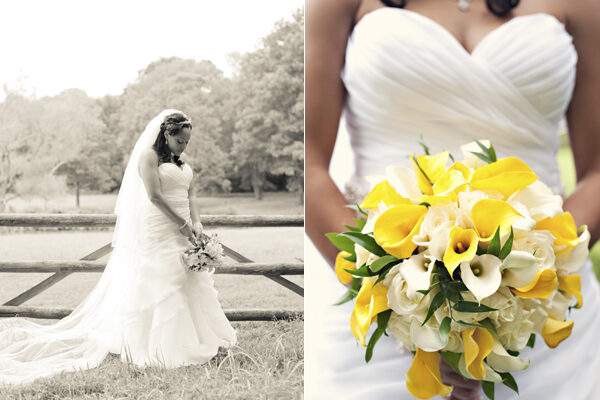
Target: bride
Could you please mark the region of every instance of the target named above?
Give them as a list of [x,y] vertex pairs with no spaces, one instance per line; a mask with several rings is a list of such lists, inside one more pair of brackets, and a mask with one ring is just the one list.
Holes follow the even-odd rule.
[[[600,56],[595,45],[600,33],[600,6],[597,1],[525,0],[488,1],[478,0],[310,0],[307,5],[306,79],[307,91],[306,114],[306,230],[315,247],[306,242],[307,278],[311,294],[307,299],[306,340],[306,399],[410,399],[403,378],[412,361],[412,354],[399,351],[394,338],[382,336],[368,365],[364,360],[364,352],[350,332],[349,321],[353,304],[331,305],[346,291],[330,268],[338,252],[323,234],[344,231],[343,224],[353,224],[354,212],[343,206],[358,200],[368,192],[363,176],[382,173],[389,164],[410,166],[408,156],[419,151],[420,135],[434,154],[444,150],[460,155],[459,146],[475,139],[491,139],[500,157],[515,156],[525,161],[556,194],[563,194],[556,155],[560,144],[557,135],[560,120],[566,114],[577,171],[578,187],[563,203],[578,225],[587,224],[593,241],[600,237],[600,133]],[[596,316],[600,306],[600,290],[588,259],[581,272],[584,307],[571,313],[575,324],[572,336],[552,351],[539,341],[531,352],[521,354],[532,361],[530,368],[515,375],[522,399],[599,399],[600,389],[597,380],[600,369],[600,353],[597,348],[600,320]],[[341,116],[348,133],[355,171],[340,191],[329,174],[329,170],[351,169],[351,165],[330,164]],[[463,380],[446,365],[443,369],[443,380],[455,387],[451,399],[477,399],[481,394],[479,382]],[[518,399],[518,395],[502,385],[496,385],[496,399]]]
[[64,371],[92,368],[100,364],[108,353],[120,354],[121,360],[141,366],[173,367],[203,363],[215,356],[220,346],[233,346],[236,341],[236,333],[225,316],[218,301],[211,274],[205,271],[191,273],[181,260],[182,251],[191,247],[189,240],[201,232],[202,226],[191,202],[193,172],[183,153],[190,139],[192,126],[188,117],[178,110],[165,110],[150,121],[136,143],[128,162],[116,204],[117,221],[112,241],[113,251],[97,285],[80,305],[68,316],[53,325],[41,325],[18,317],[0,320],[0,384],[19,384]]

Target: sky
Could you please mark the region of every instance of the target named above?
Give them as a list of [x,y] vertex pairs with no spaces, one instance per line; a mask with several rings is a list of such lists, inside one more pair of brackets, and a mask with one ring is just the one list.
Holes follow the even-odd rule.
[[92,97],[101,97],[107,94],[118,95],[151,62],[163,57],[174,56],[199,60],[208,59],[227,74],[232,74],[228,54],[249,52],[257,47],[261,38],[271,32],[276,21],[291,18],[294,11],[303,6],[305,0],[144,0],[21,0],[0,2],[1,20],[0,31],[0,102],[4,99],[3,84],[13,89],[21,88],[28,94],[38,97],[55,95],[69,88],[80,88]]

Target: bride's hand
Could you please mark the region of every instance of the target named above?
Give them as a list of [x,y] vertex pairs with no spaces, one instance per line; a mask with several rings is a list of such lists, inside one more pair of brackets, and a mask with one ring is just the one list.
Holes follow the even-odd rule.
[[199,221],[198,221],[193,224],[193,229],[192,229],[194,236],[198,237],[202,234],[203,230],[203,226],[201,222]]
[[185,236],[189,238],[195,237],[190,223],[188,222],[187,221],[184,225],[179,228],[180,233]]
[[459,374],[449,365],[444,360],[440,358],[440,371],[443,383],[453,387],[453,392],[445,399],[452,400],[480,400],[481,398],[480,394],[481,382],[476,380],[465,379]]

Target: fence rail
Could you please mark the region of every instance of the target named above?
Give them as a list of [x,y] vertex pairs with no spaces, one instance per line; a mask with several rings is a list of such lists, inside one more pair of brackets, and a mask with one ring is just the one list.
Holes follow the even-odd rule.
[[[43,308],[22,306],[23,303],[36,296],[72,273],[79,272],[102,272],[107,264],[96,260],[113,251],[109,243],[83,257],[79,260],[53,261],[0,261],[0,273],[53,273],[51,276],[0,306],[0,317],[12,317],[17,316],[33,318],[56,319],[63,318],[71,313],[72,309],[56,308]],[[225,255],[237,262],[223,264],[214,271],[218,274],[261,275],[302,296],[304,292],[303,288],[281,275],[304,275],[303,263],[256,263],[227,246],[223,246]],[[0,226],[20,227],[98,227],[115,225],[116,216],[111,214],[0,214]],[[303,216],[275,215],[271,216],[233,215],[203,215],[199,217],[205,227],[303,227]],[[277,319],[286,319],[304,316],[301,310],[226,310],[225,313],[230,321],[265,321]]]

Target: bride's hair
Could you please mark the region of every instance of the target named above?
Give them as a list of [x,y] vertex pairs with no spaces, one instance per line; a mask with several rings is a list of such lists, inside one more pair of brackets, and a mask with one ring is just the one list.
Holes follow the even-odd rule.
[[[174,113],[166,116],[161,124],[159,133],[152,147],[157,152],[159,159],[159,164],[169,162],[171,161],[171,152],[166,141],[165,133],[171,136],[179,134],[183,128],[187,128],[192,129],[192,125],[189,119],[183,113]],[[179,156],[173,155],[174,161],[177,166],[183,165],[183,163],[179,158]]]
[[[519,0],[486,0],[486,3],[489,10],[494,14],[501,17],[507,14],[514,8],[519,4]],[[381,0],[381,2],[390,7],[403,8],[406,4],[406,0]]]

